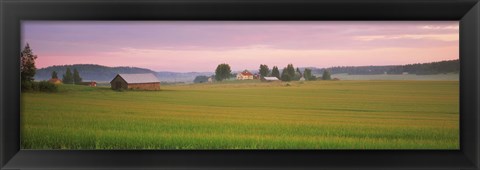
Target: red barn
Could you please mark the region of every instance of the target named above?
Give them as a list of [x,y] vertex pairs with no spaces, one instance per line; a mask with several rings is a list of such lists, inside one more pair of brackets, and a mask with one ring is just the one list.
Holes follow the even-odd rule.
[[93,81],[89,83],[89,86],[94,87],[98,86],[96,85],[98,84],[94,81]]

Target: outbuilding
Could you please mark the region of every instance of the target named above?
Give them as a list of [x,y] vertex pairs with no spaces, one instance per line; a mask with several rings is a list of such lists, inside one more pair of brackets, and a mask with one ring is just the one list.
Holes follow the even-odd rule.
[[60,79],[56,78],[51,78],[53,79],[49,79],[48,82],[50,82],[50,83],[58,85],[58,84],[62,84],[62,81]]
[[154,74],[150,73],[147,73],[143,74],[117,74],[110,83],[111,84],[111,88],[115,90],[125,89],[129,89],[150,90],[160,90],[160,82],[156,76]]
[[262,76],[261,81],[267,82],[280,81],[277,77],[263,77]]

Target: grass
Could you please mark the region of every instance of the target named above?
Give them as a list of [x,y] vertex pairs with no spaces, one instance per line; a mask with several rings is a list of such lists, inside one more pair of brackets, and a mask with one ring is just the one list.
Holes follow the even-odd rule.
[[298,82],[284,83],[280,82],[264,83],[256,81],[245,81],[241,83],[192,84],[188,85],[162,86],[162,91],[131,91],[117,92],[107,88],[80,86],[62,85],[57,93],[22,93],[21,134],[21,148],[26,149],[459,149],[459,81],[332,81]]

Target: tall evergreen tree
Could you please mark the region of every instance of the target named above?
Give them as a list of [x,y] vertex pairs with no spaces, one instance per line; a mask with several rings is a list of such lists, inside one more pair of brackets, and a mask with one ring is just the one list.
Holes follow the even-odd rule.
[[277,66],[274,66],[272,69],[272,70],[271,76],[274,77],[278,77],[276,78],[280,79],[280,74],[279,70]]
[[261,64],[260,67],[259,72],[262,77],[265,77],[269,75],[270,73],[270,71],[267,65],[265,65]]
[[323,73],[322,78],[324,80],[331,80],[331,75],[329,71],[325,69]]
[[33,82],[36,71],[35,63],[35,59],[37,59],[37,56],[33,54],[33,52],[30,47],[28,43],[27,43],[23,50],[21,52],[21,57],[20,55],[21,61],[20,69],[21,73],[21,82],[24,83],[28,83]]
[[229,65],[225,63],[221,64],[219,64],[216,69],[215,74],[215,78],[217,81],[221,81],[229,78],[231,73],[231,69]]
[[300,74],[302,77],[302,73],[298,67],[296,69],[297,74]]
[[315,78],[312,74],[312,70],[307,68],[304,70],[304,74],[303,74],[306,81],[315,80]]
[[298,81],[299,80],[301,79],[302,75],[302,73],[298,67],[297,66],[296,71],[294,76],[294,80]]
[[51,78],[54,79],[58,79],[58,76],[56,71],[53,71],[51,75]]
[[[296,72],[294,67],[293,64],[288,64],[286,68],[284,70],[286,69],[286,73],[290,78],[291,81],[295,76],[295,72]],[[283,72],[282,73],[283,75]]]
[[73,78],[72,73],[70,69],[70,68],[67,67],[66,72],[63,76],[63,83],[66,84],[73,84],[73,80],[74,82]]
[[289,75],[287,69],[287,67],[286,67],[282,70],[281,79],[283,81],[291,81],[292,80],[292,76]]
[[82,80],[82,79],[79,74],[78,70],[75,68],[74,67],[73,80],[75,84],[81,84]]

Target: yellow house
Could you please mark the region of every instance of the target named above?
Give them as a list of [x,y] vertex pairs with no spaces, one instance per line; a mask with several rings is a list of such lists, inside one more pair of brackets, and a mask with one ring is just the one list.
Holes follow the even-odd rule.
[[251,73],[247,70],[246,70],[242,72],[237,74],[237,75],[236,79],[239,80],[253,80],[253,78],[254,78],[252,73]]

